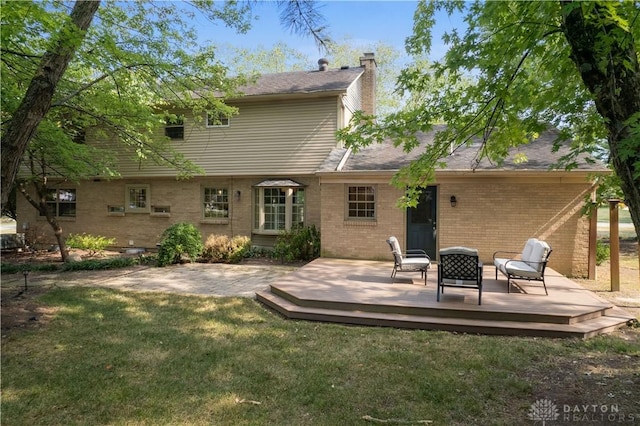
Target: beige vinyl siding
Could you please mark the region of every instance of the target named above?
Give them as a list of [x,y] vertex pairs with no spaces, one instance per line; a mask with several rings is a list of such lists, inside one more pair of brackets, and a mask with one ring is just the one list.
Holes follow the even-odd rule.
[[342,99],[344,107],[344,115],[343,122],[344,126],[348,125],[355,111],[362,109],[362,89],[361,78],[358,78],[348,89],[345,96]]
[[[257,103],[239,103],[239,114],[230,118],[230,127],[207,128],[204,119],[197,121],[188,115],[185,119],[185,141],[173,141],[174,146],[187,158],[202,168],[207,176],[244,175],[284,175],[313,173],[336,145],[335,132],[337,128],[337,119],[336,96],[295,101],[277,101]],[[120,154],[118,168],[123,177],[132,176],[174,176],[176,171],[149,163],[140,163]],[[157,136],[161,138],[164,134],[164,129],[159,129]]]

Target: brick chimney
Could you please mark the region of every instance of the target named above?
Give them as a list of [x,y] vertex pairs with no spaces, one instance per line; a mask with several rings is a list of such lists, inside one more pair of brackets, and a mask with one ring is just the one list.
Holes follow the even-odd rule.
[[376,98],[377,64],[375,60],[374,53],[364,53],[364,56],[360,57],[360,64],[364,69],[364,73],[362,76],[362,111],[369,115],[374,115],[376,112]]
[[320,71],[327,71],[328,69],[329,61],[325,58],[321,58],[318,60],[319,70]]

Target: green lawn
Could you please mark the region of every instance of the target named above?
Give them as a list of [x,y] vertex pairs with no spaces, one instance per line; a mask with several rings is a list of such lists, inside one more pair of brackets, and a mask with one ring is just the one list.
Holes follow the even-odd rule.
[[[632,224],[630,213],[628,209],[618,209],[618,214],[619,218],[618,222],[621,224]],[[599,207],[598,210],[598,222],[609,222],[610,215],[608,207]]]
[[601,336],[588,341],[465,335],[451,333],[348,326],[286,320],[247,298],[210,298],[164,294],[124,292],[92,288],[56,288],[40,298],[52,313],[50,320],[36,328],[12,331],[2,338],[2,423],[8,425],[155,425],[159,424],[220,425],[333,425],[373,424],[362,418],[414,422],[430,420],[436,425],[527,424],[531,405],[543,398],[570,404],[618,404],[620,412],[640,413],[640,342],[638,330],[629,329],[629,336]]

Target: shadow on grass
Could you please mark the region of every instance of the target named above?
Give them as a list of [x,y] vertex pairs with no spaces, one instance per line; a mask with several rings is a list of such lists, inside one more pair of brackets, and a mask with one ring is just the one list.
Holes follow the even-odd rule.
[[[153,293],[132,293],[94,288],[58,288],[42,296],[43,303],[57,308],[55,317],[46,327],[2,338],[2,411],[5,424],[316,424],[325,425],[358,423],[364,415],[379,419],[431,420],[439,424],[523,424],[529,405],[534,403],[541,374],[547,375],[559,359],[576,359],[595,348],[579,341],[458,335],[452,333],[357,327],[285,320],[248,298],[214,298]],[[603,336],[606,355],[622,362],[611,378],[625,384],[628,374],[627,358],[640,355],[639,344]]]

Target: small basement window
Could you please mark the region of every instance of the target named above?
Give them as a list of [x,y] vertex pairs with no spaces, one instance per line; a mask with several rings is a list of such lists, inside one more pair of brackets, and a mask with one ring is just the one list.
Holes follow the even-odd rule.
[[165,217],[169,217],[170,215],[170,206],[164,205],[166,206],[152,206],[151,213],[152,216]]
[[125,209],[124,205],[109,205],[108,208],[108,215],[113,216],[124,216],[125,214]]

